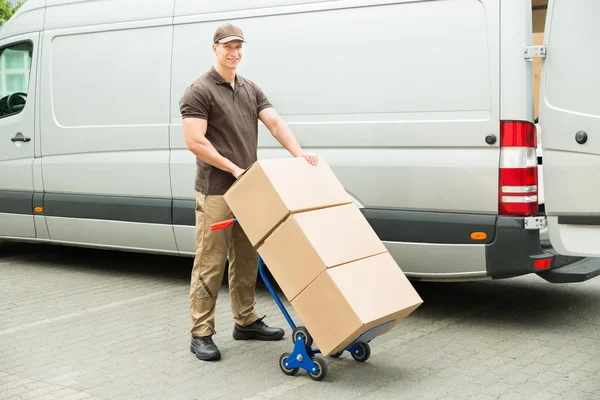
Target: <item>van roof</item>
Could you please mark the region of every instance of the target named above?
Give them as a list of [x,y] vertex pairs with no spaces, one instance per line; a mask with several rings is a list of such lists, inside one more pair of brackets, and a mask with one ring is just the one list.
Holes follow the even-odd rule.
[[40,31],[43,27],[43,19],[47,0],[29,0],[25,2],[11,18],[10,20],[6,22],[0,30],[0,40],[17,35],[38,31]]
[[22,34],[44,30],[68,28],[80,26],[116,23],[137,20],[168,19],[168,23],[172,22],[174,7],[174,0],[156,1],[149,2],[145,0],[118,0],[108,1],[86,0],[27,0],[13,16],[0,30],[0,40]]

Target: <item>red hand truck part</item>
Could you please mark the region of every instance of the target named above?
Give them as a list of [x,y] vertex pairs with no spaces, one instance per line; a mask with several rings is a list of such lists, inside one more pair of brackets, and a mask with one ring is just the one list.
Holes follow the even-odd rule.
[[211,225],[210,229],[212,230],[210,231],[214,231],[226,228],[231,226],[237,221],[234,217],[234,219],[227,220],[220,222],[212,224]]
[[[304,369],[313,380],[320,381],[324,379],[327,373],[327,365],[323,358],[316,355],[322,352],[318,349],[312,349],[313,340],[306,328],[302,326],[297,327],[279,298],[264,271],[265,266],[261,256],[258,254],[258,266],[259,272],[268,290],[277,304],[293,332],[292,335],[294,346],[292,353],[287,352],[282,354],[279,359],[279,365],[284,374],[289,375],[294,375],[298,372],[300,368]],[[344,351],[348,351],[355,360],[359,362],[365,362],[371,356],[371,350],[368,343],[394,321],[393,320],[373,328],[363,334],[343,350],[330,355],[334,358],[340,357]],[[236,218],[212,224],[210,229],[214,231],[227,228],[238,222]]]

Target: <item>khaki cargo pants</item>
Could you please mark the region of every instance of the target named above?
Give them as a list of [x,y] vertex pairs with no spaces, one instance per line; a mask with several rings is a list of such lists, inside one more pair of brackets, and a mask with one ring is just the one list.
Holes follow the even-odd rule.
[[223,279],[227,257],[229,257],[229,290],[233,319],[239,325],[246,326],[257,320],[258,316],[254,310],[255,300],[255,287],[258,269],[257,253],[238,223],[231,227],[215,231],[210,230],[211,224],[233,218],[233,214],[224,200],[223,196],[213,195],[206,196],[196,192],[196,254],[192,271],[190,293],[190,311],[192,319],[192,327],[191,332],[193,336],[203,336],[215,334],[215,307],[217,298]]

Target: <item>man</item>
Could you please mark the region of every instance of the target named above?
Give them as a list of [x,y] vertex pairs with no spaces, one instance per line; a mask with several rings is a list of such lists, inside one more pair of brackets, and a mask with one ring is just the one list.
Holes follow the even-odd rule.
[[233,337],[237,340],[280,340],[284,335],[283,329],[268,327],[254,310],[255,300],[255,287],[258,269],[257,254],[238,223],[227,229],[211,232],[211,224],[234,217],[222,196],[239,176],[257,159],[258,119],[262,121],[279,143],[295,157],[302,157],[315,166],[318,158],[311,154],[304,153],[287,124],[282,120],[258,85],[235,72],[242,58],[242,49],[245,42],[241,29],[231,24],[225,24],[216,30],[213,37],[214,66],[186,89],[180,103],[184,134],[188,149],[197,156],[197,172],[195,180],[196,198],[196,255],[192,271],[190,293],[190,311],[192,319],[191,351],[202,361],[220,360],[221,355],[212,338],[215,332],[214,320],[216,299],[223,279],[227,256],[229,256],[229,290],[234,322]]

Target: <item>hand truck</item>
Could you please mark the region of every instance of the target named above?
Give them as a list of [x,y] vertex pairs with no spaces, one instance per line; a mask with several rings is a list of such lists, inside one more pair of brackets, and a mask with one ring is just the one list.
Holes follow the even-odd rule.
[[[260,255],[258,255],[258,266],[259,272],[266,286],[288,323],[293,332],[292,337],[294,347],[292,353],[286,352],[279,357],[279,366],[284,374],[292,376],[296,374],[300,368],[304,369],[313,380],[320,381],[324,379],[327,373],[327,365],[323,358],[316,355],[322,352],[317,348],[313,349],[313,340],[306,328],[302,326],[297,327],[279,298],[272,286],[264,271],[264,263]],[[377,335],[378,331],[383,329],[390,323],[386,323],[370,330],[366,332],[343,350],[336,353],[331,354],[331,357],[338,358],[342,355],[344,351],[348,351],[355,360],[359,362],[364,362],[368,360],[371,354],[369,343],[373,337]],[[229,227],[238,222],[236,218],[212,224],[210,230],[215,231]]]

